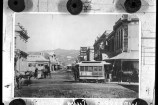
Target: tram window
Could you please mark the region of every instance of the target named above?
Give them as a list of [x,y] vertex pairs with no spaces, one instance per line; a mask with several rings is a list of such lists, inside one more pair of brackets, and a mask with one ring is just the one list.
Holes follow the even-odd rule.
[[88,66],[85,66],[85,71],[88,71]]
[[97,69],[99,68],[96,66],[94,66],[93,69],[95,71],[99,71]]
[[88,71],[92,72],[93,71],[93,67],[91,66],[89,66],[88,69]]
[[80,71],[84,71],[84,66],[80,66]]
[[98,67],[100,72],[101,70],[102,72],[102,67],[101,66]]

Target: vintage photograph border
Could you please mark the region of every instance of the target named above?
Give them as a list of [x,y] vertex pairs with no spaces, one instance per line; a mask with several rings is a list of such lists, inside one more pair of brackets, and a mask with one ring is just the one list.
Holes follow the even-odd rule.
[[[14,80],[15,71],[14,73],[14,49],[15,51],[14,46],[15,39],[14,41],[15,34],[15,16],[18,14],[28,14],[35,15],[33,14],[40,15],[54,15],[58,14],[56,15],[61,15],[65,14],[72,15],[68,13],[52,12],[23,12],[21,13],[13,13],[13,26],[12,45],[11,44],[12,48],[12,52],[11,50],[12,57],[13,57],[11,61],[12,61],[12,68],[13,72],[12,70],[13,75],[11,76],[13,85],[11,90],[12,94],[11,92],[13,98],[16,99],[20,98],[25,99],[38,99],[46,101],[46,99],[78,99],[76,98],[46,98],[40,97],[42,98],[32,97],[15,97],[14,94],[15,91],[14,90],[15,86],[14,88],[15,85]],[[141,94],[140,96],[141,92],[140,88],[141,84],[140,86],[141,82],[141,76],[142,76],[141,72],[142,72],[141,68],[142,64],[141,65],[142,61],[142,56],[141,58],[142,52],[141,54],[142,50],[141,52],[142,48],[141,37],[142,37],[141,22],[140,18],[138,16],[139,20],[139,84],[138,88],[139,86],[138,93],[138,98],[140,98]],[[133,15],[137,15],[137,14],[121,13],[81,13],[80,16],[83,15],[115,15],[124,14]],[[120,100],[129,99],[134,99],[132,98],[100,98],[103,99],[107,100],[112,99],[112,100],[115,99],[122,99]],[[81,98],[84,99],[100,99],[98,98]],[[6,63],[5,65],[7,66]],[[77,97],[80,98],[82,97]]]

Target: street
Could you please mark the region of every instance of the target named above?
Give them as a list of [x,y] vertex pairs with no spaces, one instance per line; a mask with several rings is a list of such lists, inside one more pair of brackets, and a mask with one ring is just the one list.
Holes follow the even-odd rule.
[[56,71],[52,73],[52,77],[50,79],[49,77],[45,79],[37,79],[31,78],[31,82],[33,82],[28,86],[22,86],[22,88],[17,90],[16,88],[15,91],[15,97],[34,97],[57,98],[80,98],[78,97],[83,98],[137,98],[138,96],[138,85],[128,85],[124,84],[120,85],[117,83],[83,83],[75,82],[73,77],[72,73],[65,70],[59,70],[61,71]]

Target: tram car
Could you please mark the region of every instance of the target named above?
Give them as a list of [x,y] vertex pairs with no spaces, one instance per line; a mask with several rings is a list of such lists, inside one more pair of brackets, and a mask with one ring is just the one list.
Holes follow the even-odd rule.
[[106,70],[107,72],[110,67],[108,67],[112,65],[111,64],[104,61],[83,61],[77,64],[78,65],[79,75],[79,81],[82,82],[91,82],[89,81],[96,82],[106,82],[107,76]]

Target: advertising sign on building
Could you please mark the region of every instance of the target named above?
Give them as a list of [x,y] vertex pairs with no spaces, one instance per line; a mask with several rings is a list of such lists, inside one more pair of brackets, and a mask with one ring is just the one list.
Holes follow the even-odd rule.
[[80,52],[80,56],[86,56],[87,55],[86,52]]
[[87,51],[87,47],[81,47],[80,50],[80,52],[86,52]]

